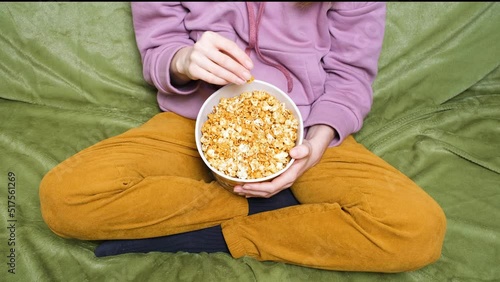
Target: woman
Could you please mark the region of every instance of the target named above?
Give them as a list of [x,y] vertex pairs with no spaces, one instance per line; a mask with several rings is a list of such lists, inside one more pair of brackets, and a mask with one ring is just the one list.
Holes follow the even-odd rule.
[[[43,217],[51,229],[60,236],[90,240],[107,240],[95,250],[97,256],[150,251],[228,252],[235,258],[245,256],[331,270],[393,272],[414,270],[436,261],[440,256],[446,225],[444,213],[435,201],[407,177],[356,142],[351,134],[359,130],[372,102],[372,85],[377,73],[377,65],[383,42],[386,6],[384,2],[300,3],[262,2],[138,2],[132,4],[133,22],[145,80],[158,89],[158,104],[163,111],[141,126],[87,148],[54,168],[43,179],[40,192]],[[234,194],[219,186],[197,153],[194,137],[194,120],[204,100],[221,86],[229,83],[244,84],[253,76],[285,90],[298,106],[304,119],[305,141],[288,152],[296,161],[290,169],[272,181],[234,187]]]

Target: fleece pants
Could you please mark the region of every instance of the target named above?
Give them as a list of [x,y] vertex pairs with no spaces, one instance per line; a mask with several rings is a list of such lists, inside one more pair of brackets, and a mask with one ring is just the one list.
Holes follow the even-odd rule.
[[358,143],[350,135],[340,146],[328,148],[320,162],[305,173],[290,188],[301,204],[248,216],[248,200],[221,187],[203,162],[196,148],[194,133],[195,121],[169,112],[164,112],[156,115],[143,125],[102,141],[77,153],[50,170],[43,178],[40,187],[40,195],[42,216],[52,231],[62,237],[92,240],[147,238],[179,233],[220,225],[231,255],[235,258],[247,256],[264,261],[269,260],[323,269],[350,271],[397,272],[417,269],[436,261],[440,256],[446,228],[446,220],[442,209],[426,192],[406,176]]

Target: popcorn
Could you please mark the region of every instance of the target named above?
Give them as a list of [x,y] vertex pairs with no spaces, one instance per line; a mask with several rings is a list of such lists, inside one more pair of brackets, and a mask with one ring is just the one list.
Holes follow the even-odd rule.
[[237,96],[230,98],[221,98],[218,105],[216,105],[201,129],[202,134],[200,139],[202,151],[211,166],[226,175],[241,179],[255,179],[265,177],[275,173],[286,167],[291,158],[288,153],[295,145],[298,135],[298,121],[289,109],[279,100],[265,91],[256,90],[249,92],[244,92]]

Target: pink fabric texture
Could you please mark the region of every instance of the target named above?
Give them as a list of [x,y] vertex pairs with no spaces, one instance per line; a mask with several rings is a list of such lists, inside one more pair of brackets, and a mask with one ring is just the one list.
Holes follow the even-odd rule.
[[314,4],[306,8],[301,8],[291,2],[209,2],[132,2],[132,9],[136,39],[142,60],[145,80],[157,88],[159,106],[164,111],[172,111],[194,120],[202,104],[219,87],[196,81],[178,88],[171,83],[168,71],[171,59],[180,48],[194,44],[205,31],[213,31],[237,43],[243,50],[247,50],[254,64],[253,74],[255,78],[275,85],[289,94],[301,111],[306,129],[314,124],[325,124],[334,128],[338,134],[329,146],[336,146],[347,136],[361,129],[364,118],[371,108],[373,91],[371,87],[378,70],[378,61],[384,36],[386,7],[385,2],[327,2]]

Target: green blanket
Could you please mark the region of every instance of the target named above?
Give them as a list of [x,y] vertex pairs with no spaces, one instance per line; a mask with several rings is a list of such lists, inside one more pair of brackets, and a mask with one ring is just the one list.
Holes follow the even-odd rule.
[[145,83],[133,33],[129,3],[123,2],[32,2],[30,3],[0,3],[0,278],[4,281],[47,281],[423,281],[500,281],[500,4],[456,2],[388,3],[386,35],[380,61],[380,71],[374,85],[375,93],[373,109],[356,139],[416,181],[443,207],[449,222],[441,260],[414,272],[391,274],[327,271],[274,262],[260,262],[247,257],[236,260],[224,253],[211,254],[165,253],[131,254],[97,259],[92,252],[97,243],[59,238],[49,230],[41,218],[38,191],[40,180],[51,168],[82,149],[141,124],[159,112],[156,102],[155,89]]

